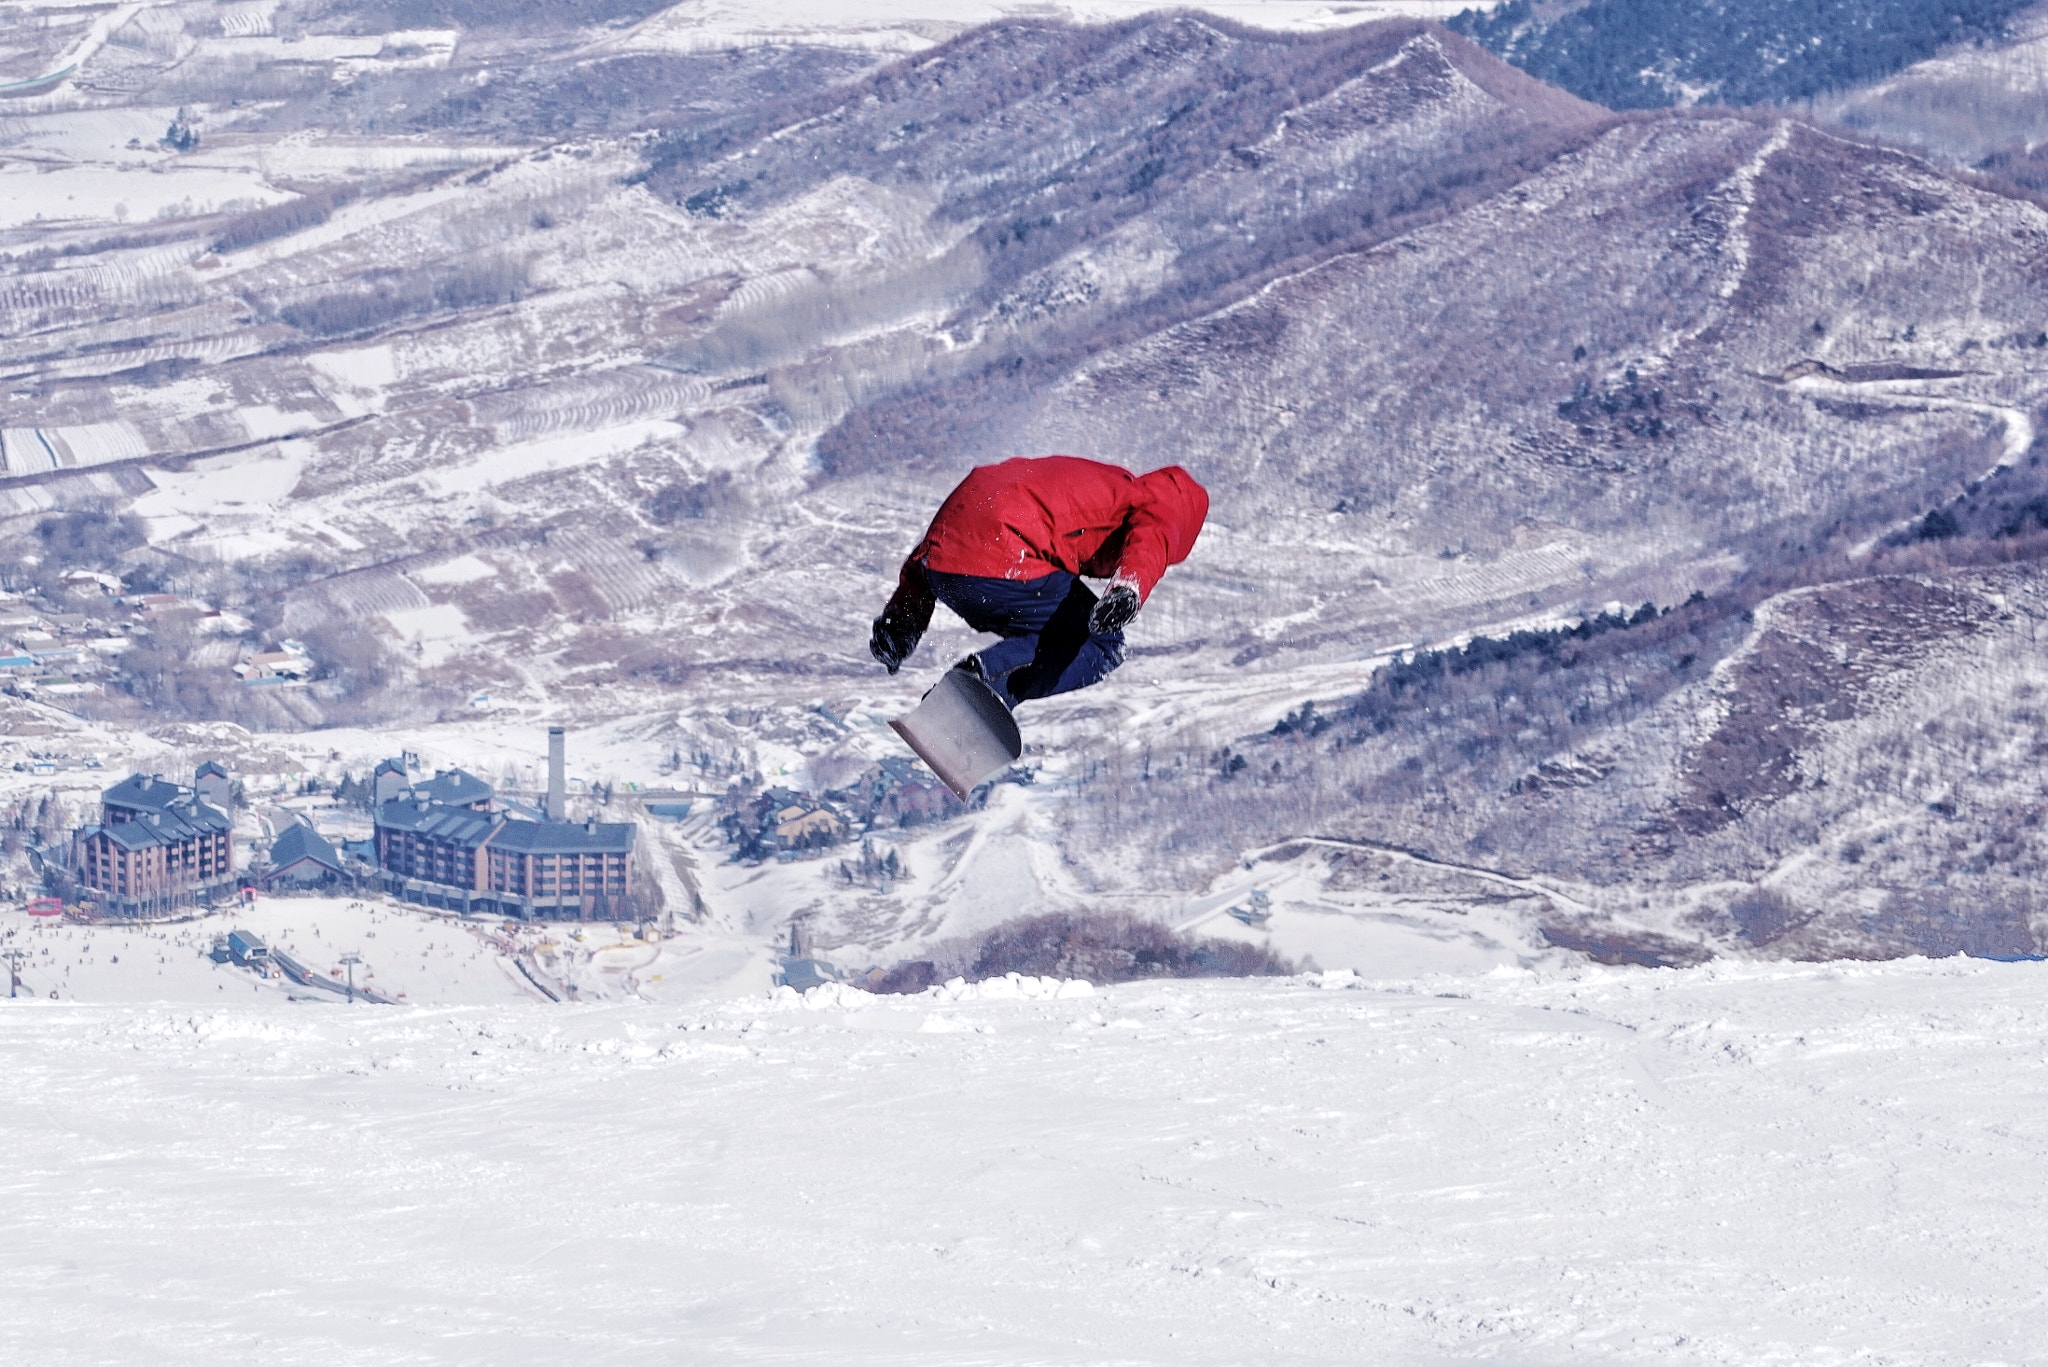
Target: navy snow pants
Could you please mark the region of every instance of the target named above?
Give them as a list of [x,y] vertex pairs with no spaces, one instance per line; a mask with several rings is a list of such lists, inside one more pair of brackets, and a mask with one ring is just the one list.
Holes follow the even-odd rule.
[[1090,634],[1087,620],[1098,598],[1073,574],[1059,570],[1031,580],[1013,580],[935,571],[920,565],[934,594],[975,630],[997,634],[1002,640],[977,652],[985,676],[1012,709],[1023,701],[1068,692],[1099,682],[1122,663],[1125,642],[1122,632]]

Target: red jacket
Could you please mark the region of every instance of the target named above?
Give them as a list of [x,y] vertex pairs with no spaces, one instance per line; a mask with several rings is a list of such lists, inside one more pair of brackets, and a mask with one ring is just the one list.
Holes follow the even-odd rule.
[[1019,580],[1035,579],[1059,569],[1080,575],[1129,581],[1143,602],[1169,566],[1185,559],[1194,547],[1208,510],[1208,494],[1182,467],[1170,466],[1137,477],[1120,467],[1076,457],[1056,455],[1042,458],[1018,458],[974,469],[941,505],[923,539],[906,561],[904,583],[911,583],[910,566],[920,561],[936,571]]

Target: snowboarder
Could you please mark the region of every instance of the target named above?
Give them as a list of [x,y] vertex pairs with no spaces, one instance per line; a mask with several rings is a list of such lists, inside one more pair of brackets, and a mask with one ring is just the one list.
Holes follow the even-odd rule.
[[[954,665],[987,683],[1007,707],[1098,683],[1123,661],[1123,631],[1169,566],[1185,560],[1196,542],[1208,509],[1208,494],[1183,468],[1173,465],[1139,476],[1107,463],[1059,455],[1016,459],[974,469],[943,502],[924,536],[902,566],[897,589],[873,625],[870,652],[893,675],[915,648],[928,625],[936,601],[943,601],[974,629],[1003,637]],[[1100,599],[1079,580],[1083,575],[1111,581]]]

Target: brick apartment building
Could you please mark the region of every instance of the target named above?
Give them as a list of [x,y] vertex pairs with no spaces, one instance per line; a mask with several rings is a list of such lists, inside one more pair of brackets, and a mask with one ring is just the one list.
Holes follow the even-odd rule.
[[234,894],[231,821],[227,813],[201,800],[195,789],[152,775],[134,774],[103,793],[101,820],[74,835],[73,865],[79,880],[107,916],[142,919],[167,915]]
[[[378,803],[375,810],[375,850],[386,890],[404,899],[453,910],[508,915],[526,919],[624,919],[632,916],[637,832],[636,824],[527,819],[515,803],[501,809],[490,786],[460,770],[449,770]],[[561,810],[558,785],[548,810]]]

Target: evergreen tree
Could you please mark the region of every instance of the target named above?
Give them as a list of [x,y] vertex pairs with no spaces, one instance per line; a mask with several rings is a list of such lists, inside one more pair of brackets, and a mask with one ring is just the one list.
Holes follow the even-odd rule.
[[1617,110],[1709,102],[1742,105],[1796,101],[1886,77],[1955,43],[1995,41],[2006,35],[2012,17],[2031,0],[1949,0],[1937,6],[1922,0],[1815,0],[1795,7],[1778,0],[1600,0],[1545,23],[1536,19],[1529,0],[1514,0],[1489,14],[1467,9],[1448,24],[1540,79]]

